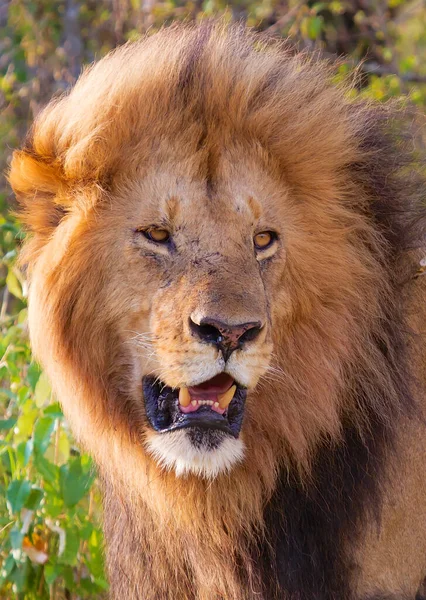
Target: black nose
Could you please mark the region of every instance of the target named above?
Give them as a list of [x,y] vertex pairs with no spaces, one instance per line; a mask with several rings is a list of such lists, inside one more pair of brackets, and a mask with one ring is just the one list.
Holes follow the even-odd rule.
[[261,322],[251,322],[235,325],[231,325],[218,320],[206,317],[201,320],[199,324],[195,323],[190,317],[189,323],[192,333],[202,341],[208,343],[216,345],[221,351],[225,360],[228,360],[233,351],[241,347],[244,343],[255,340],[258,336],[262,328]]

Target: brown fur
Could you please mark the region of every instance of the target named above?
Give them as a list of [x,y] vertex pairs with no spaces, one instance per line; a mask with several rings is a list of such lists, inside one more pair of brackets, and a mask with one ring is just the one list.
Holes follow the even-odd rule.
[[[388,457],[418,403],[409,390],[407,303],[404,286],[415,274],[423,217],[410,142],[403,139],[399,116],[390,108],[347,99],[346,89],[332,85],[329,68],[303,55],[293,55],[285,46],[221,24],[173,28],[117,50],[88,70],[69,94],[52,102],[38,117],[23,149],[14,155],[10,179],[22,207],[21,217],[32,234],[22,254],[30,272],[30,326],[33,349],[49,373],[77,439],[95,456],[105,488],[105,524],[112,598],[219,600],[360,598],[370,594],[414,594],[426,571],[424,524],[412,551],[418,558],[410,573],[399,568],[398,547],[378,542],[372,513],[393,490]],[[242,435],[247,447],[245,461],[210,482],[191,474],[183,478],[161,469],[144,448],[150,432],[142,406],[141,376],[152,371],[171,386],[183,386],[200,362],[213,360],[214,350],[193,340],[185,324],[193,310],[213,311],[237,322],[261,314],[269,322],[251,354],[237,353],[235,369],[245,369],[250,390]],[[309,566],[287,563],[281,576],[259,565],[272,545],[271,528],[278,539],[309,539],[283,522],[308,498],[305,510],[314,510],[328,493],[330,520],[318,531]],[[172,267],[162,255],[147,252],[135,229],[157,223],[161,214],[174,229],[177,247]],[[251,233],[256,224],[280,229],[280,244],[275,255],[259,264],[252,255]],[[419,478],[410,497],[422,496],[423,508],[407,506],[408,514],[424,514],[423,477]],[[387,578],[370,568],[376,557],[396,567]],[[314,555],[323,548],[334,572],[326,576]],[[341,457],[341,476],[334,490],[333,459]],[[136,332],[150,334],[137,349],[132,341]],[[352,437],[358,456],[343,453]],[[283,510],[284,520],[275,526],[274,515]],[[420,339],[413,339],[413,353],[420,353]],[[325,490],[313,501],[312,489]],[[289,561],[298,554],[289,544]],[[308,589],[310,573],[318,584]],[[285,573],[301,572],[300,581]],[[401,477],[412,480],[409,467]],[[367,545],[374,556],[365,561]],[[368,474],[368,463],[380,471]],[[278,561],[275,550],[268,564]]]

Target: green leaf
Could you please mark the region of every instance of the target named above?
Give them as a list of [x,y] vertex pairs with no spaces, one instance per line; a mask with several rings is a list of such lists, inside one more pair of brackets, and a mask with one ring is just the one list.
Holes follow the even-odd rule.
[[13,577],[16,588],[19,593],[25,593],[29,585],[29,578],[31,574],[32,568],[31,570],[31,565],[29,559],[26,559],[25,562],[17,564],[17,568],[14,572],[14,577]]
[[74,507],[84,496],[88,491],[94,479],[94,474],[90,470],[87,472],[83,472],[80,457],[76,457],[71,463],[65,464],[60,467],[60,483],[62,496],[67,507]]
[[2,565],[0,573],[0,586],[2,586],[9,578],[9,577],[14,569],[16,564],[12,554],[10,554],[5,560]]
[[50,517],[54,519],[56,518],[64,512],[64,503],[57,490],[53,489],[54,490],[46,490],[46,494],[44,500],[43,509],[46,514]]
[[31,483],[27,480],[13,480],[9,485],[7,489],[6,496],[7,501],[9,509],[11,513],[18,513],[22,509],[30,494],[31,490]]
[[63,572],[62,570],[62,575],[63,577],[67,588],[71,590],[75,588],[74,571],[70,565],[64,565]]
[[65,547],[64,551],[61,556],[58,557],[58,563],[65,564],[73,566],[77,563],[77,555],[79,550],[80,542],[80,538],[78,530],[75,528],[68,527],[70,528],[66,528]]
[[19,299],[23,299],[22,289],[21,285],[18,279],[12,269],[9,269],[6,279],[6,284],[9,290],[13,295]]
[[44,572],[44,576],[46,581],[48,585],[52,585],[58,577],[62,575],[63,568],[62,565],[54,564],[56,565],[53,565],[48,563],[45,565]]
[[13,550],[21,549],[24,536],[24,535],[15,525],[10,532],[9,536],[10,538],[11,546]]
[[28,397],[29,388],[27,386],[23,386],[19,389],[18,393],[18,397],[19,401],[20,404],[24,404]]
[[35,466],[38,471],[43,477],[47,482],[53,485],[58,482],[59,478],[59,471],[58,467],[49,461],[42,455],[36,452],[34,456],[34,462]]
[[26,307],[19,312],[17,323],[18,321],[18,324],[25,324],[28,318],[28,310]]
[[23,406],[23,410],[17,421],[16,426],[17,433],[15,433],[15,441],[19,443],[21,441],[26,441],[30,437],[34,427],[34,423],[39,413],[37,409],[30,407],[34,405],[30,401]]
[[314,40],[318,38],[322,30],[323,23],[323,19],[319,16],[316,16],[310,19],[309,18],[308,29],[308,34],[310,38],[310,39]]
[[34,444],[32,438],[26,442],[22,442],[18,444],[16,451],[17,456],[17,460],[22,467],[26,467],[33,452]]
[[43,455],[49,445],[51,436],[53,431],[55,427],[55,421],[56,420],[49,416],[47,417],[42,417],[38,419],[35,425],[34,433],[33,435],[34,443],[38,450],[39,450]]
[[80,530],[80,536],[82,540],[88,540],[92,533],[94,528],[93,524],[91,522],[87,521],[82,527]]
[[35,387],[34,399],[37,407],[43,407],[44,405],[49,403],[51,395],[51,386],[46,374],[42,372],[39,378]]
[[12,400],[13,400],[16,398],[16,394],[15,394],[9,389],[4,388],[0,388],[0,395],[3,396],[4,396]]
[[107,590],[109,586],[105,579],[101,577],[99,578],[95,578],[93,581],[87,577],[83,577],[80,581],[80,588],[87,593],[89,598],[98,597],[101,592]]
[[29,497],[25,503],[25,507],[30,510],[37,510],[39,507],[44,497],[44,492],[40,487],[33,486],[30,493]]
[[61,429],[58,436],[55,439],[55,445],[51,444],[47,450],[45,454],[46,458],[57,464],[62,464],[68,462],[70,455],[70,441],[69,437],[67,433],[64,429]]
[[44,410],[44,415],[46,416],[50,416],[56,418],[62,419],[63,417],[63,413],[59,403],[55,402],[50,405]]
[[104,577],[98,577],[94,579],[94,583],[103,590],[107,591],[109,587],[109,585],[107,581]]
[[10,418],[8,419],[0,419],[0,431],[9,430],[14,427],[17,421],[17,418]]
[[89,555],[88,561],[90,565],[90,570],[92,574],[96,577],[104,577],[103,550],[103,539],[101,531],[98,529],[94,528],[90,537],[88,541]]
[[35,390],[36,385],[39,379],[41,374],[41,370],[38,364],[34,362],[33,362],[28,366],[27,378],[32,390]]
[[6,473],[9,476],[14,472],[15,468],[15,461],[12,452],[13,452],[10,447],[6,446],[6,452],[3,452],[0,456],[1,462],[2,472]]

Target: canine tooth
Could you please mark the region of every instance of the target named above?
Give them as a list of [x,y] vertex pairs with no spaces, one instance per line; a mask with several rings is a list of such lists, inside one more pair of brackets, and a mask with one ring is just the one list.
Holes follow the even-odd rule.
[[215,401],[217,402],[214,402],[214,407],[217,408],[219,407],[219,402]]
[[191,405],[195,407],[197,405],[197,401],[196,400],[192,400],[191,403]]
[[222,409],[225,409],[230,403],[236,391],[236,385],[233,385],[227,392],[221,395],[218,395],[219,404]]
[[179,404],[183,406],[184,407],[188,407],[191,402],[190,394],[187,388],[185,387],[179,389]]

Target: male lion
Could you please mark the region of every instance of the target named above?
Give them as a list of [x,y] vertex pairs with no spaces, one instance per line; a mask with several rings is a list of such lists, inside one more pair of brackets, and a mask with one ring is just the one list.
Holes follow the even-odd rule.
[[104,488],[105,531],[112,598],[122,600],[414,600],[426,573],[426,428],[421,416],[423,364],[422,311],[426,296],[418,269],[426,212],[422,203],[423,183],[410,138],[402,135],[402,117],[391,108],[348,99],[347,89],[331,84],[332,74],[325,65],[241,28],[217,24],[176,26],[118,49],[86,71],[69,94],[51,102],[37,119],[23,149],[15,153],[9,177],[22,207],[22,218],[31,233],[23,252],[30,276],[29,320],[33,349],[48,372],[77,438],[97,461]]

